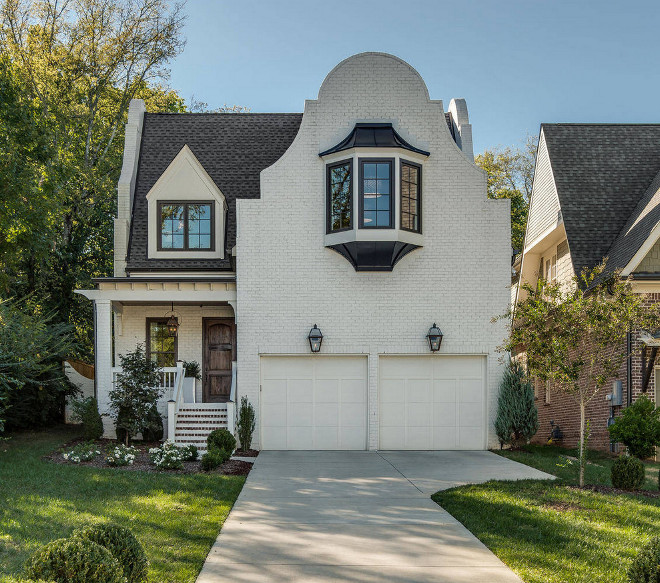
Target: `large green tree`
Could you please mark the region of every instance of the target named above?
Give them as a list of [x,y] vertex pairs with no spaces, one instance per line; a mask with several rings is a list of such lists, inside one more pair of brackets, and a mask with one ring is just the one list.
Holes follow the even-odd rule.
[[[0,264],[4,279],[0,281],[3,295],[39,297],[45,312],[54,314],[55,321],[71,323],[82,346],[91,351],[91,304],[73,293],[76,288],[91,286],[91,278],[112,274],[113,219],[116,205],[115,189],[121,166],[123,128],[131,98],[144,98],[150,111],[183,111],[183,99],[163,86],[167,78],[166,64],[182,50],[183,7],[166,0],[4,0],[0,12],[0,48],[12,85],[21,91],[11,109],[20,113],[21,119],[7,122],[6,136],[19,135],[25,125],[30,137],[26,167],[14,170],[16,180],[0,201],[9,200],[3,209],[9,217],[4,246],[12,248],[12,253],[1,253]],[[17,165],[21,165],[20,149],[14,157]],[[20,196],[31,201],[21,206]]]
[[475,157],[475,163],[487,173],[487,189],[489,198],[499,199],[506,198],[511,199],[511,246],[518,251],[522,250],[526,225],[529,202],[531,195],[537,143],[537,138],[530,136],[522,148],[515,148],[509,147],[488,149]]

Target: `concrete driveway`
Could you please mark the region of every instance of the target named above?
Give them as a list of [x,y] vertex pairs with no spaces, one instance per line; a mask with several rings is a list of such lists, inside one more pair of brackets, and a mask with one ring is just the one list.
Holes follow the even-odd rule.
[[341,581],[360,583],[393,582],[462,583],[466,582],[520,583],[520,579],[498,559],[460,523],[429,498],[436,491],[459,485],[490,480],[549,479],[550,475],[487,452],[262,452],[208,557],[196,583],[328,582]]

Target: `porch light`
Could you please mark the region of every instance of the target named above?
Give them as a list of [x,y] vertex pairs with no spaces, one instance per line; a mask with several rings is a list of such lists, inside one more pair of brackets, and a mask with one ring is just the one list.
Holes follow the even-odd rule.
[[433,353],[439,351],[442,342],[443,336],[441,330],[437,326],[435,322],[429,330],[427,336],[429,343],[430,349]]
[[315,323],[313,327],[309,333],[308,338],[310,345],[311,352],[316,353],[320,351],[323,336],[320,330]]
[[172,303],[170,312],[166,313],[164,317],[168,317],[166,324],[167,329],[169,337],[175,337],[177,336],[179,324],[175,313],[173,307],[173,301]]

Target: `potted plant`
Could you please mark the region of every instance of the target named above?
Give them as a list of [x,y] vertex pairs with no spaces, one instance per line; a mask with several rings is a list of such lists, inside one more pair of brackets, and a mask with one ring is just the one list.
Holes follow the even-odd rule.
[[184,383],[183,387],[184,391],[184,402],[195,403],[196,387],[196,381],[201,379],[201,368],[199,363],[195,361],[183,361],[184,375]]

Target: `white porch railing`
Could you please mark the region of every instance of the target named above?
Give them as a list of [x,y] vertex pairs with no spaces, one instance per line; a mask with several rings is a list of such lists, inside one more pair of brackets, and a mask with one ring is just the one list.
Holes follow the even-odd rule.
[[232,361],[232,372],[230,394],[230,398],[227,404],[227,421],[228,429],[233,436],[235,431],[236,402],[235,404],[237,385],[237,361]]
[[180,406],[184,399],[183,390],[185,374],[182,361],[177,361],[175,378],[175,382],[170,400],[168,402],[168,427],[167,440],[170,442],[174,442],[175,431],[176,427],[176,420]]
[[[166,394],[169,391],[171,395],[176,382],[176,377],[177,367],[165,367],[160,370],[161,382],[161,388],[164,389]],[[122,367],[112,367],[112,377],[113,389],[116,383],[116,377],[118,373],[122,372]]]

